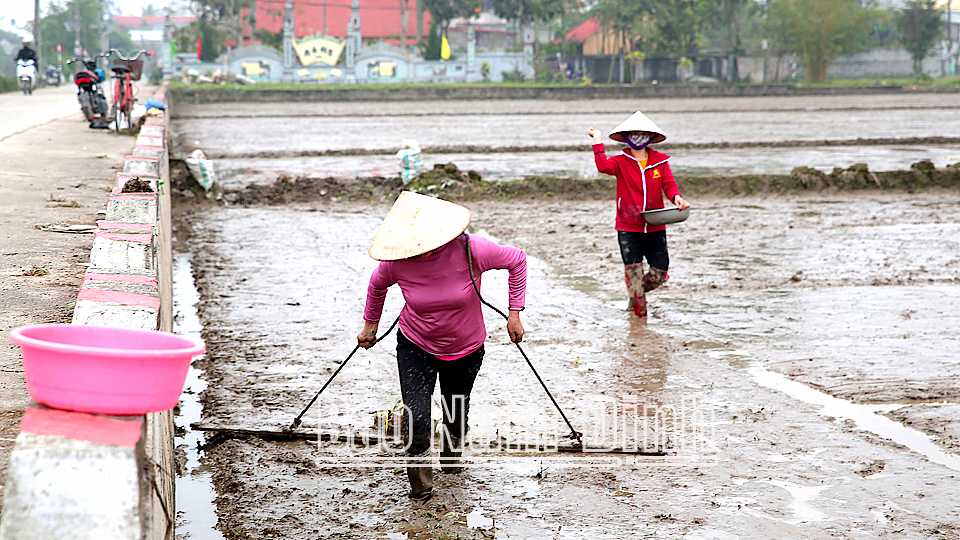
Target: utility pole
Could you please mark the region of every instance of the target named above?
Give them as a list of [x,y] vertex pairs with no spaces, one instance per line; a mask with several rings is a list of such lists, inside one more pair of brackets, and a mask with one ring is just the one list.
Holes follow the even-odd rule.
[[282,78],[283,82],[293,82],[293,54],[294,56],[293,42],[295,38],[295,23],[292,0],[287,0],[285,4],[284,19],[282,33],[283,31],[283,73]]
[[950,58],[950,54],[954,52],[954,46],[952,32],[952,11],[951,0],[947,0],[947,31],[946,35],[947,39],[947,43],[948,57],[947,61],[949,65],[949,74],[952,75],[956,73],[956,60]]
[[37,57],[36,66],[36,72],[39,80],[39,73],[41,73],[42,59],[42,47],[41,38],[42,36],[41,21],[40,0],[35,0],[34,3],[35,12],[34,17],[34,45]]
[[80,14],[80,5],[79,0],[74,0],[75,6],[75,45],[74,50],[75,56],[81,56],[82,53],[80,21],[81,21]]

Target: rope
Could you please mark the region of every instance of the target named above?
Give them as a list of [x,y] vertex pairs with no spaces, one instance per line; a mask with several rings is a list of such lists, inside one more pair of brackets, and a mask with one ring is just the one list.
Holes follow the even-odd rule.
[[[576,440],[582,447],[582,433],[576,431],[566,416],[521,346],[519,342],[514,342],[518,350],[533,372],[537,379],[571,431],[568,437]],[[495,306],[486,301],[482,296],[474,276],[469,236],[464,234],[468,264],[468,268],[472,284],[477,295],[482,304],[492,309],[505,319],[509,317]]]
[[[287,430],[292,431],[297,429],[301,423],[302,418],[312,406],[322,393],[331,383],[357,351],[360,347],[359,342],[351,352],[313,398],[294,420]],[[399,315],[389,329],[374,341],[374,345],[390,334],[399,321]]]

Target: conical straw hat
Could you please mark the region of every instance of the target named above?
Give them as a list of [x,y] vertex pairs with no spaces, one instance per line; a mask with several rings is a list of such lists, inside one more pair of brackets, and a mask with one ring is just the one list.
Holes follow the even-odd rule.
[[625,143],[624,133],[639,131],[654,133],[656,135],[650,143],[651,144],[662,142],[667,138],[663,131],[641,112],[637,111],[632,115],[617,126],[609,136],[611,139]]
[[389,212],[372,241],[368,253],[374,259],[384,261],[400,260],[423,254],[446,244],[461,234],[468,226],[470,219],[470,211],[466,208],[451,202],[407,191],[403,191]]

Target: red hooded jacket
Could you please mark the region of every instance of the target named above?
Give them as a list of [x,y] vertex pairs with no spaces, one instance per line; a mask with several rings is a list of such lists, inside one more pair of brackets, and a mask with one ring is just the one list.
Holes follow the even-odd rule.
[[649,148],[646,168],[641,172],[640,163],[626,149],[620,154],[608,159],[602,143],[593,145],[596,165],[599,172],[616,177],[617,181],[616,193],[617,201],[616,230],[631,232],[654,232],[666,229],[664,225],[648,225],[641,214],[642,211],[664,208],[663,197],[664,193],[672,201],[676,196],[681,194],[676,184],[668,163],[670,156]]

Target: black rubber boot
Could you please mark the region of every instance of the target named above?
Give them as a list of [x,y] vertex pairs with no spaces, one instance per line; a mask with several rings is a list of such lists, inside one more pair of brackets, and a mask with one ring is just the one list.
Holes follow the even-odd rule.
[[442,448],[440,454],[440,461],[442,472],[449,474],[457,474],[462,472],[463,468],[460,464],[463,449],[462,445],[463,443],[461,437],[450,436],[449,438],[445,436],[441,436],[442,442]]
[[433,474],[432,459],[430,459],[430,449],[413,457],[410,463],[407,467],[407,475],[411,486],[411,490],[408,494],[409,498],[423,501],[429,499],[433,494]]

